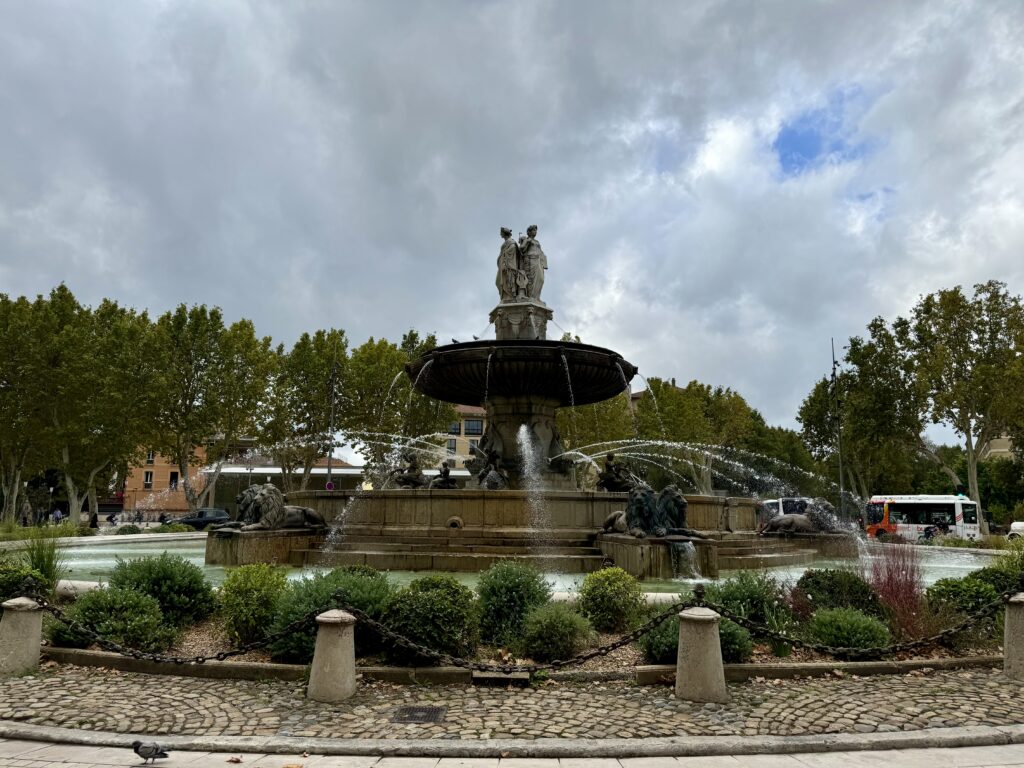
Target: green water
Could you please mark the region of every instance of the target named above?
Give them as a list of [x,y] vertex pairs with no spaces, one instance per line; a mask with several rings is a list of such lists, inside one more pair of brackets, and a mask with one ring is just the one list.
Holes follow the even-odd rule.
[[[186,540],[165,542],[114,542],[66,549],[66,559],[70,572],[66,578],[87,581],[107,581],[114,568],[117,558],[128,559],[155,556],[164,551],[179,555],[201,567],[214,585],[224,581],[228,568],[204,565],[205,540]],[[966,550],[931,548],[921,548],[923,579],[926,586],[942,578],[963,576],[991,562],[991,557],[976,554]],[[811,565],[785,566],[769,570],[781,580],[795,582],[808,567],[848,567],[855,563],[849,560],[821,560]],[[555,591],[573,592],[577,590],[583,578],[582,574],[547,573],[547,577]],[[642,583],[645,592],[677,592],[683,585],[696,583],[701,580],[648,580]],[[389,575],[400,586],[425,573],[410,571],[392,571]],[[478,573],[455,572],[450,574],[463,584],[474,588],[478,580]],[[311,573],[329,570],[324,568],[288,568],[289,579],[300,579]],[[874,556],[866,554],[865,559],[869,561]],[[730,572],[722,572],[722,576],[727,577]]]

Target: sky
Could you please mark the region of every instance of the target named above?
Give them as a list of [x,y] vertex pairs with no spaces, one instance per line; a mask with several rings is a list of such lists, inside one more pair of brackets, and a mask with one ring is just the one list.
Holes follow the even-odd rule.
[[624,354],[644,375],[733,387],[772,423],[793,427],[800,402],[830,367],[830,338],[840,347],[874,317],[906,314],[923,293],[995,279],[1024,294],[1024,3],[872,0],[630,2],[618,0],[380,2],[104,0],[98,3],[0,0],[0,293],[33,296],[64,281],[85,304],[109,297],[157,315],[182,303],[220,305],[228,319],[251,318],[259,333],[289,345],[304,331],[343,327],[353,345],[415,328],[446,341],[480,335],[498,298],[493,281],[502,225],[518,233],[536,223],[549,266],[542,297],[554,310],[556,327]]

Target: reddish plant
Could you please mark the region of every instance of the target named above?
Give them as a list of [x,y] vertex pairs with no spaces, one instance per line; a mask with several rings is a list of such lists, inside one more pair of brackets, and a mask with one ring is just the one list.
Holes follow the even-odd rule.
[[891,612],[893,630],[902,639],[919,637],[925,622],[924,592],[919,551],[912,545],[887,545],[882,547],[878,556],[872,559],[868,580],[882,602]]

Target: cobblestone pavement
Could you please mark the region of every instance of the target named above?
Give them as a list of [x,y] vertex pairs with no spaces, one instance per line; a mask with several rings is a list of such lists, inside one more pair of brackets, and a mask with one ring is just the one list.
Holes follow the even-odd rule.
[[[584,739],[661,737],[695,735],[780,735],[911,730],[933,727],[1024,724],[1021,686],[992,669],[891,676],[825,678],[790,681],[754,681],[730,686],[731,702],[721,705],[676,701],[669,687],[608,683],[550,683],[526,689],[362,683],[355,697],[334,705],[306,700],[302,683],[234,681],[146,675],[62,665],[28,676],[0,681],[0,720],[126,733],[197,735],[240,735],[345,738],[434,738],[465,739],[562,737]],[[406,724],[390,722],[396,708],[411,705],[448,707],[440,723]]]
[[[238,758],[243,768],[456,768],[893,768],[1010,768],[1024,765],[1024,745],[1001,746],[818,753],[810,754],[702,757],[614,758],[509,759],[495,758],[415,758],[359,756],[277,755],[177,751],[156,764],[164,768],[226,768],[230,758]],[[37,742],[0,740],[0,768],[92,768],[139,765],[139,761],[129,749],[60,745]]]

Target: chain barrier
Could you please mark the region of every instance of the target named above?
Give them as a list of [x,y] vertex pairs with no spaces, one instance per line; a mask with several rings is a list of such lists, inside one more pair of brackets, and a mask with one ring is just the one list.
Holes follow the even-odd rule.
[[345,604],[343,590],[335,592],[326,606],[314,610],[291,622],[280,630],[259,640],[213,654],[187,657],[148,652],[125,646],[104,637],[72,618],[40,592],[35,582],[30,580],[23,593],[38,603],[43,610],[102,649],[128,657],[160,663],[187,664],[201,664],[210,660],[221,661],[266,647],[298,630],[314,626],[318,615],[333,608],[345,610],[384,639],[429,660],[475,671],[507,674],[559,669],[580,664],[597,657],[604,656],[637,640],[687,608],[704,607],[711,609],[757,636],[842,659],[875,658],[933,645],[964,631],[976,622],[993,614],[1024,586],[1006,591],[967,616],[960,622],[929,637],[867,649],[830,646],[791,636],[750,619],[706,598],[704,586],[698,583],[691,599],[675,602],[634,630],[607,644],[587,650],[567,659],[534,664],[489,663],[460,658],[428,647],[397,633],[359,609]]

